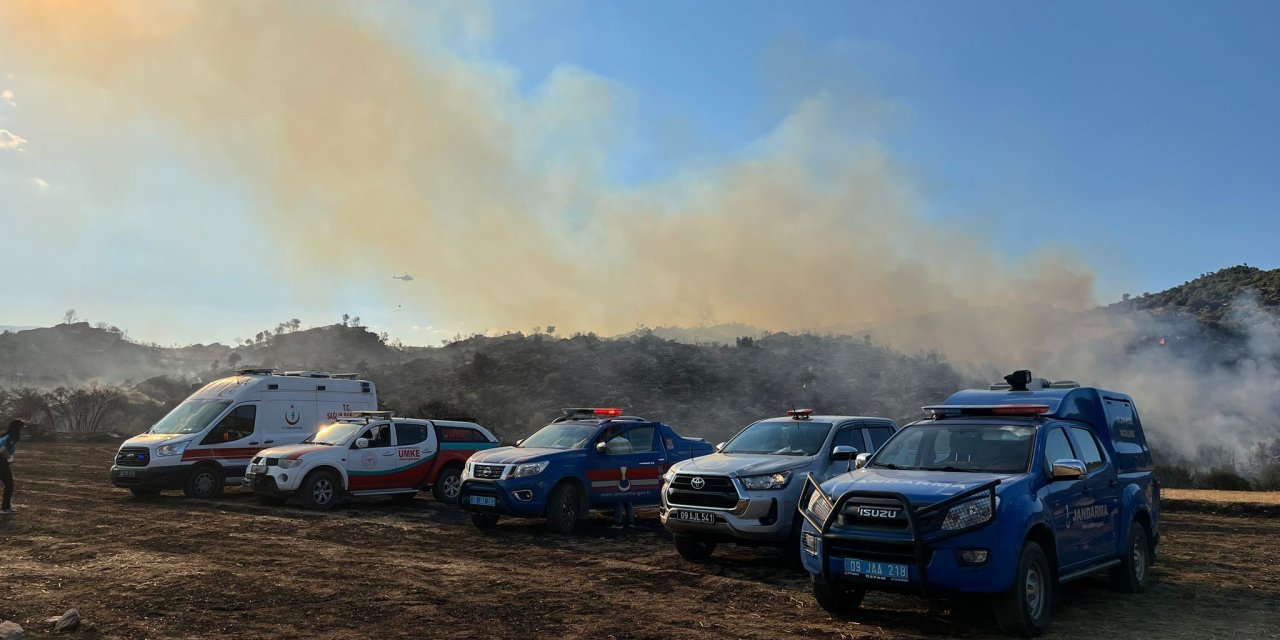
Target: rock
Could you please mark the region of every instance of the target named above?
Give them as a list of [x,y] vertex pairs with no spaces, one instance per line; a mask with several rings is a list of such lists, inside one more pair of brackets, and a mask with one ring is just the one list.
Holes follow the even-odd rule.
[[0,623],[0,640],[25,640],[25,632],[23,628],[15,622],[9,621],[4,621]]
[[61,633],[65,631],[74,631],[81,625],[81,617],[77,610],[72,609],[63,614],[54,625],[54,633]]

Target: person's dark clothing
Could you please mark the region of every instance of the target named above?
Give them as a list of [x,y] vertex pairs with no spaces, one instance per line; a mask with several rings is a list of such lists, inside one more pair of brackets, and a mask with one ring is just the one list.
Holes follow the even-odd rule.
[[615,505],[614,516],[614,521],[616,526],[630,525],[634,524],[634,514],[633,505],[629,502],[620,502]]
[[0,510],[7,511],[11,509],[11,502],[14,491],[14,481],[11,466],[6,455],[0,458],[0,482],[4,483],[3,502],[0,506]]

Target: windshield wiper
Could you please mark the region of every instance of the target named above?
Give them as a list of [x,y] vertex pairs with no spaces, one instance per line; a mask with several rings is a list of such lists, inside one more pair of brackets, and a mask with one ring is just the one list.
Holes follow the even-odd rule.
[[919,470],[930,471],[959,472],[981,472],[982,470],[971,468],[963,468],[949,465],[942,467],[930,467],[922,468]]
[[874,466],[880,468],[885,468],[893,470],[899,470],[905,468],[892,463],[874,463],[873,467]]

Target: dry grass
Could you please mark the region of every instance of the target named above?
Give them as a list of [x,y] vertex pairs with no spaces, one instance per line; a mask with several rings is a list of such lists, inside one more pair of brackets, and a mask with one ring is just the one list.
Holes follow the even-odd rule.
[[1190,500],[1221,503],[1246,503],[1272,505],[1280,505],[1280,492],[1221,491],[1217,490],[1162,489],[1161,494],[1163,498],[1178,500]]

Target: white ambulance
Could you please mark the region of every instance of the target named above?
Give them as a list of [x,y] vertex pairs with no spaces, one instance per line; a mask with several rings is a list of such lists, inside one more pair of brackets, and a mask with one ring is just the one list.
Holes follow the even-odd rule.
[[218,496],[226,485],[240,485],[250,459],[263,449],[302,442],[322,426],[357,412],[377,409],[376,391],[372,382],[356,379],[356,374],[332,374],[316,371],[277,372],[273,369],[242,369],[234,376],[213,381],[190,396],[146,432],[122,443],[110,473],[113,485],[130,489],[135,496],[154,495],[165,489],[182,489],[188,497],[207,498]]

